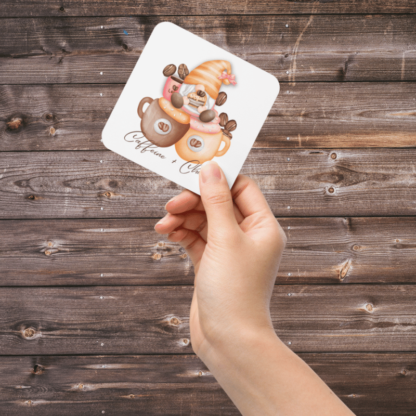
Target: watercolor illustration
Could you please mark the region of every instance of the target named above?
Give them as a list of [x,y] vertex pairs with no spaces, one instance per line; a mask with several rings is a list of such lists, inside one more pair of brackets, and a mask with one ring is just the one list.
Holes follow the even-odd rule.
[[190,72],[185,64],[181,64],[178,68],[173,64],[167,65],[162,72],[167,79],[163,89],[162,97],[155,99],[148,97],[143,98],[140,102],[137,111],[141,121],[141,131],[148,141],[159,147],[169,147],[174,145],[176,152],[183,160],[198,164],[226,154],[231,146],[232,133],[237,127],[236,120],[228,120],[228,115],[224,112],[218,114],[216,107],[224,105],[227,100],[227,93],[221,90],[222,86],[236,85],[235,75],[232,74],[230,61],[222,60],[213,60],[202,63]]

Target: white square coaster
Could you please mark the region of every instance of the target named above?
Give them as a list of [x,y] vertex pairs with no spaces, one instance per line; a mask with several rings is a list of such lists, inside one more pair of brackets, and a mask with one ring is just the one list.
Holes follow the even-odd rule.
[[107,148],[160,175],[194,192],[199,194],[199,171],[205,161],[214,160],[221,166],[231,188],[279,92],[279,83],[275,77],[220,48],[169,22],[164,22],[156,26],[102,132],[102,141]]

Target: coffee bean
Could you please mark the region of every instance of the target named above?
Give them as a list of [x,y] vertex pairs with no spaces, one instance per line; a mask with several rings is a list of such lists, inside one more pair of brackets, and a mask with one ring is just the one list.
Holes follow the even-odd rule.
[[208,122],[212,121],[215,117],[216,115],[214,111],[212,110],[206,110],[202,112],[199,117],[202,122]]
[[168,77],[172,75],[176,72],[176,66],[174,64],[170,64],[165,67],[163,71],[163,75],[166,77]]
[[173,91],[177,91],[178,89],[179,88],[175,85],[172,86]]
[[183,98],[179,93],[175,92],[171,95],[171,101],[172,105],[176,108],[180,108],[184,105],[184,101]]
[[225,128],[230,132],[236,130],[237,126],[237,124],[235,120],[231,120],[226,123]]
[[183,81],[185,78],[189,73],[189,71],[186,65],[184,64],[180,64],[178,71],[179,76]]
[[198,148],[202,146],[202,143],[198,140],[194,138],[192,140],[191,138],[190,145],[193,147]]
[[228,115],[226,113],[222,113],[219,115],[220,121],[220,126],[225,127],[225,126],[228,121]]
[[201,90],[198,90],[197,95],[201,97],[205,97],[205,92]]
[[169,125],[163,122],[159,122],[158,125],[159,129],[163,131],[163,132],[167,132],[169,129]]
[[216,101],[216,105],[218,106],[222,106],[227,100],[227,94],[224,92],[220,92],[217,97]]
[[224,136],[225,135],[230,139],[232,139],[232,135],[228,130],[224,129],[223,132]]

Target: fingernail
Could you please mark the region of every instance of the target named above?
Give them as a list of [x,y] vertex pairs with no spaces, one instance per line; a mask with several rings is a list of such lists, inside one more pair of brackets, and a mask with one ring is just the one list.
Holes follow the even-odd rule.
[[205,183],[217,183],[220,181],[221,177],[221,172],[219,167],[217,163],[212,161],[208,161],[210,162],[206,162],[202,165],[201,174],[202,182]]
[[176,198],[176,196],[172,198],[165,204],[165,205],[164,209],[166,210],[167,209],[167,205],[171,202]]

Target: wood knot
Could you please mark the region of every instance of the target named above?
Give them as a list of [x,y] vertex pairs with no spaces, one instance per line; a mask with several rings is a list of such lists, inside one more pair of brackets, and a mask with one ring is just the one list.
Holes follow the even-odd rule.
[[24,402],[25,405],[30,406],[32,405],[32,401],[30,400],[28,400]]
[[8,122],[6,123],[7,125],[8,130],[15,131],[19,129],[23,126],[23,122],[22,118],[16,117],[14,118],[13,118]]
[[46,250],[45,253],[46,256],[49,256],[53,253],[49,250]]
[[155,253],[150,257],[155,260],[160,260],[162,256],[160,253]]
[[35,200],[37,198],[33,195],[29,195],[28,197],[27,195],[27,199],[31,200]]
[[336,153],[332,153],[331,156],[332,159],[336,159],[337,158],[337,154]]
[[342,264],[339,270],[339,280],[343,281],[347,274],[351,266],[351,259],[348,260]]
[[107,198],[111,198],[114,194],[112,192],[108,191],[105,192],[101,195]]
[[408,372],[407,373],[406,369],[402,369],[400,373],[401,375],[406,376]]
[[34,337],[36,333],[35,329],[31,328],[27,328],[23,331],[23,335],[25,338],[29,338],[29,339]]
[[354,251],[358,251],[360,248],[360,246],[356,245],[354,245],[353,248]]
[[128,397],[132,399],[136,396],[134,394],[130,394]]
[[328,190],[329,193],[334,193],[334,188],[332,187],[331,186]]
[[49,130],[50,135],[53,136],[55,135],[56,131],[56,129],[55,128],[51,126]]
[[178,326],[180,322],[178,318],[174,317],[170,319],[170,324],[174,326]]
[[182,342],[185,346],[189,345],[189,339],[184,338],[183,340],[182,338]]
[[356,398],[356,394],[351,394],[347,397],[353,398]]
[[47,121],[53,121],[54,118],[53,114],[49,113],[45,113],[44,115],[44,119]]
[[34,366],[33,373],[34,374],[39,375],[43,373],[44,371],[44,367],[41,365],[37,364]]
[[65,10],[64,6],[61,6],[59,9],[60,12],[65,12]]
[[187,254],[188,253],[184,253],[178,256],[181,257],[179,258],[186,259],[188,257]]
[[163,242],[158,242],[157,245],[157,247],[164,247],[166,244]]
[[198,377],[202,377],[203,373],[204,372],[200,371],[198,373]]
[[82,390],[84,387],[84,386],[81,382],[78,386],[78,389]]
[[48,247],[53,247],[53,243],[51,242],[49,242],[47,243]]
[[365,307],[368,312],[373,312],[374,307],[373,306],[373,305],[369,303],[370,304],[365,305],[367,306]]

